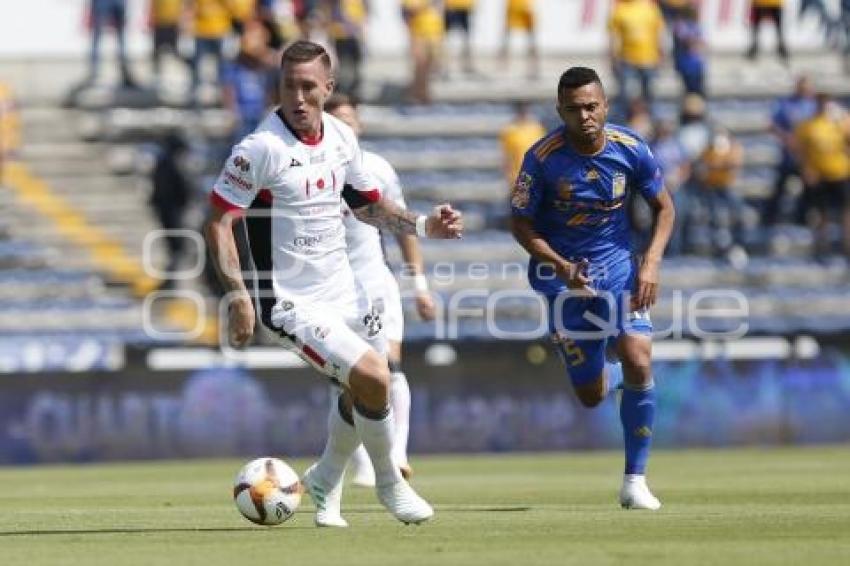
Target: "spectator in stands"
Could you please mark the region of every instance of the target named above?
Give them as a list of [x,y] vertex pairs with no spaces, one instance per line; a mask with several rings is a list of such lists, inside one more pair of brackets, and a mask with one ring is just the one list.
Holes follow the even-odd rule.
[[842,36],[843,46],[844,70],[845,74],[850,74],[850,0],[841,0],[839,20],[836,27],[841,35]]
[[232,28],[232,18],[226,0],[192,0],[193,16],[194,52],[192,60],[192,97],[197,102],[198,90],[202,81],[201,76],[203,61],[210,56],[215,60],[216,68],[214,84],[219,85],[224,72],[224,42]]
[[686,7],[692,5],[694,0],[658,0],[659,7],[666,23],[668,26],[672,26],[672,24],[677,18],[681,16]]
[[680,114],[680,123],[677,137],[684,148],[690,160],[695,160],[701,155],[708,145],[711,135],[711,130],[708,120],[705,101],[700,95],[694,94],[684,96]]
[[635,132],[645,140],[649,140],[653,135],[653,131],[654,125],[649,106],[643,98],[634,98],[629,101],[625,119],[626,126]]
[[506,68],[509,62],[510,40],[513,32],[520,32],[525,34],[527,39],[527,59],[528,65],[527,74],[529,78],[535,79],[540,76],[540,62],[537,48],[535,11],[534,0],[506,0],[506,7],[504,33],[501,51],[501,58]]
[[706,62],[706,40],[699,19],[698,7],[688,2],[676,17],[672,24],[672,31],[674,42],[674,65],[683,83],[686,93],[695,93],[705,97],[705,86],[704,82]]
[[503,174],[508,187],[513,186],[519,172],[525,154],[531,146],[545,135],[546,131],[544,127],[531,112],[529,103],[525,101],[517,101],[514,106],[514,116],[510,123],[503,127],[500,133],[500,140],[502,151]]
[[365,29],[367,13],[364,0],[326,0],[327,19],[330,23],[329,34],[332,39],[337,61],[336,74],[336,88],[339,93],[349,95],[357,99],[360,95],[362,77],[361,68],[365,55]]
[[283,0],[258,0],[256,14],[258,19],[267,30],[269,40],[268,47],[275,50],[281,50],[286,42],[286,27],[284,22],[279,18],[278,9],[278,3]]
[[409,101],[420,104],[429,104],[431,100],[431,91],[430,87],[432,76],[440,59],[440,51],[444,37],[443,17],[436,0],[402,0],[402,14],[408,29],[410,38],[410,52],[413,64],[413,76],[409,91]]
[[679,255],[688,249],[688,235],[685,229],[689,216],[689,196],[687,186],[691,173],[691,162],[683,145],[676,135],[674,122],[663,120],[654,125],[655,135],[650,147],[664,175],[664,184],[672,198],[677,212],[672,236],[666,251],[671,255]]
[[323,16],[320,3],[324,0],[292,0],[294,14],[297,26],[300,32],[300,38],[310,40],[323,32]]
[[761,25],[764,20],[771,20],[775,25],[777,37],[777,52],[781,59],[787,63],[789,56],[785,40],[783,28],[783,10],[784,0],[752,0],[750,12],[751,34],[751,38],[750,47],[747,53],[747,58],[754,59],[757,57],[759,48],[758,43],[759,32]]
[[743,218],[744,202],[735,192],[734,185],[743,162],[743,146],[733,138],[728,130],[719,126],[714,128],[711,141],[694,166],[699,192],[699,199],[707,211],[709,223],[712,231],[712,242],[715,253],[725,254],[731,259],[743,252],[741,245],[743,241]]
[[[807,75],[802,75],[797,78],[795,90],[791,95],[778,99],[773,106],[771,122],[771,131],[777,137],[781,150],[781,157],[776,168],[776,178],[772,193],[765,205],[763,216],[763,222],[767,227],[783,220],[783,205],[790,180],[801,176],[798,160],[794,151],[794,130],[799,123],[812,117],[817,109],[813,81]],[[805,214],[804,203],[801,199],[797,204],[793,219],[796,223],[803,223]]]
[[843,240],[844,252],[850,256],[850,207],[847,202],[850,195],[850,156],[847,151],[850,140],[850,115],[826,94],[818,94],[816,112],[814,116],[800,123],[795,129],[794,137],[805,185],[805,199],[815,214],[811,216],[811,225],[816,231],[816,252],[825,253],[829,248],[827,229],[830,216],[836,215],[843,228]]
[[153,30],[152,64],[157,86],[162,84],[161,76],[163,59],[168,52],[182,61],[183,60],[179,52],[178,45],[180,30],[180,25],[183,14],[184,6],[183,0],[152,0],[150,6],[150,19]]
[[223,83],[222,101],[225,107],[230,110],[236,121],[234,132],[234,140],[240,140],[253,131],[265,116],[273,98],[276,85],[277,70],[274,59],[274,52],[268,46],[268,35],[264,26],[257,20],[246,22],[240,42],[240,50],[236,60],[226,65]]
[[640,96],[651,105],[653,101],[653,84],[663,56],[662,51],[663,34],[665,28],[663,18],[657,4],[651,0],[621,0],[613,6],[608,25],[610,36],[610,54],[613,69],[618,81],[618,101],[620,112],[624,112],[630,99]]
[[[472,53],[471,30],[471,24],[472,14],[475,4],[475,0],[444,0],[444,23],[447,36],[451,34],[452,30],[458,30],[461,36],[462,44],[461,59],[462,69],[466,74],[471,75],[475,73]],[[445,71],[448,71],[448,61],[444,61],[443,66]],[[448,52],[444,47],[444,54]]]
[[[185,173],[182,161],[188,149],[186,142],[177,132],[171,132],[162,140],[152,174],[152,192],[149,201],[163,230],[177,230],[183,228],[183,218],[192,194],[192,186],[189,176]],[[165,238],[168,255],[168,261],[166,271],[170,274],[176,272],[184,252],[184,238],[170,232]],[[169,277],[162,282],[160,289],[173,288],[175,281]]]
[[256,9],[256,0],[226,0],[226,5],[230,14],[231,20],[231,27],[239,36],[243,33],[246,23],[255,19]]
[[130,71],[126,50],[125,30],[126,22],[126,8],[127,0],[91,0],[90,7],[91,44],[89,73],[83,85],[93,84],[97,79],[99,73],[100,51],[100,41],[105,28],[112,27],[115,31],[118,47],[118,60],[122,81],[122,86],[128,88],[137,88],[137,84]]

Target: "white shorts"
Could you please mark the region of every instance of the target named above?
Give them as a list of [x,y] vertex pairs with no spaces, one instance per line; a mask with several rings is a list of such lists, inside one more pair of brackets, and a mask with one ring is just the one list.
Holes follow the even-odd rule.
[[384,266],[380,274],[375,275],[371,274],[367,277],[355,272],[359,284],[363,286],[372,304],[381,317],[385,336],[388,341],[401,342],[403,338],[404,324],[402,302],[398,283],[390,269]]
[[361,300],[347,308],[329,304],[307,303],[299,305],[284,301],[275,310],[272,320],[276,328],[280,330],[282,344],[299,355],[304,360],[336,383],[347,385],[351,369],[370,348],[385,356],[387,349],[380,314],[366,301]]

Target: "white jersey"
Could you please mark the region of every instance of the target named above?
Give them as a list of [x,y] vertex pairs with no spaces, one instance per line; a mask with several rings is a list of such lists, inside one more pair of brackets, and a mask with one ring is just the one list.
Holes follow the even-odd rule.
[[379,196],[375,181],[363,166],[363,158],[354,132],[339,120],[327,114],[322,114],[323,136],[315,145],[301,142],[274,111],[266,117],[256,130],[235,146],[213,188],[212,200],[219,207],[247,209],[262,190],[271,194],[273,287],[278,307],[285,302],[320,302],[348,306],[357,301],[354,276],[348,262],[341,208],[343,186],[349,184],[369,201],[376,201]]
[[[386,267],[380,232],[376,227],[358,220],[347,206],[343,203],[344,222],[349,261],[357,278],[361,281],[375,280],[382,277]],[[390,200],[402,208],[406,208],[399,179],[393,167],[382,157],[372,152],[363,151],[363,166],[374,178],[383,198]]]

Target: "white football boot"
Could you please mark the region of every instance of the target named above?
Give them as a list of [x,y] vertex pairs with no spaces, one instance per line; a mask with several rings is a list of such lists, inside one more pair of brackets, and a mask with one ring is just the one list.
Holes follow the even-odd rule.
[[624,479],[622,487],[619,494],[620,503],[623,508],[632,509],[657,510],[661,508],[661,503],[650,491],[644,476],[640,475],[627,475]]
[[378,486],[376,490],[377,496],[381,504],[400,521],[406,524],[418,524],[428,520],[434,515],[433,509],[424,499],[420,497],[406,481],[402,479],[394,483],[383,486]]
[[315,472],[318,463],[313,463],[303,475],[302,480],[305,490],[310,496],[316,508],[315,523],[317,527],[332,527],[343,528],[348,527],[348,523],[341,515],[341,506],[342,484],[341,480],[336,486],[330,487],[326,486],[320,481]]

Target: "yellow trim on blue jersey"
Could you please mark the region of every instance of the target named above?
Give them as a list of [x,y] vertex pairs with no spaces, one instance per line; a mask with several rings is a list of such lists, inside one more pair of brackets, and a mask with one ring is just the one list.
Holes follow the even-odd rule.
[[541,161],[545,159],[544,152],[547,157],[550,152],[548,148],[559,141],[561,141],[563,146],[563,137],[560,130],[558,130],[543,138],[534,149],[534,155]]
[[611,141],[621,143],[628,146],[635,147],[639,146],[639,141],[635,138],[631,136],[620,131],[605,128],[606,138]]

